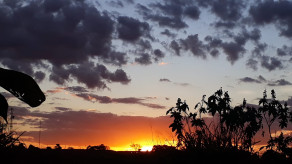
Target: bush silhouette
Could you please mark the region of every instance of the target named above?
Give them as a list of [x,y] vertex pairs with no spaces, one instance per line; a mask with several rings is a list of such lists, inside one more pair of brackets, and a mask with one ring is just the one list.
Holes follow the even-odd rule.
[[[242,105],[233,107],[230,105],[231,99],[227,91],[223,93],[222,88],[218,90],[205,101],[206,96],[204,94],[201,101],[195,105],[195,111],[191,112],[186,102],[182,102],[179,97],[177,101],[176,106],[169,109],[166,114],[173,118],[173,123],[169,126],[176,135],[177,137],[177,147],[184,150],[207,151],[216,150],[214,151],[231,150],[243,150],[253,152],[254,150],[254,145],[260,141],[255,141],[255,136],[260,130],[264,130],[264,123],[268,126],[269,136],[270,138],[267,144],[264,148],[271,149],[276,146],[278,151],[283,153],[290,152],[290,148],[288,146],[292,141],[291,137],[286,137],[282,134],[279,136],[272,137],[271,132],[271,127],[274,122],[278,122],[281,129],[287,127],[288,121],[292,122],[292,113],[288,108],[287,104],[282,105],[276,98],[274,90],[271,91],[272,99],[268,100],[267,98],[266,91],[264,91],[263,98],[259,100],[259,105],[258,109],[252,106],[248,106],[246,101],[244,98]],[[200,117],[203,114],[208,114],[212,117],[204,118]]]
[[95,146],[90,146],[90,144],[87,148],[87,150],[91,150],[102,151],[110,150],[109,146],[106,146],[103,144]]

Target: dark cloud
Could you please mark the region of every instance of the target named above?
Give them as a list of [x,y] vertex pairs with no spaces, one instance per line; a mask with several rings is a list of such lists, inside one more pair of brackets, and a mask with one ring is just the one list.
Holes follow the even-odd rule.
[[168,27],[176,29],[180,29],[188,27],[186,23],[181,20],[183,19],[178,18],[174,18],[165,16],[155,15],[150,15],[145,18],[147,18],[153,21],[158,22],[158,24],[162,27]]
[[258,78],[259,81],[263,82],[267,82],[267,80],[261,75],[259,75]]
[[243,1],[225,0],[216,0],[212,1],[209,1],[210,4],[208,5],[211,5],[211,11],[217,16],[224,21],[235,21],[239,20],[242,16],[242,9],[244,8],[244,4]]
[[159,80],[161,82],[171,82],[171,80],[164,78]]
[[189,6],[185,8],[184,11],[184,15],[190,18],[195,20],[199,19],[200,13],[200,11],[198,7],[196,6]]
[[178,35],[176,34],[171,32],[167,29],[166,29],[160,33],[163,35],[165,35],[169,37],[174,38]]
[[146,40],[142,39],[138,41],[137,40],[136,46],[138,46],[138,51],[143,52],[145,52],[147,50],[151,50],[152,48],[152,46],[149,40]]
[[246,6],[244,2],[243,1],[223,0],[198,0],[197,3],[200,7],[208,8],[209,7],[210,8],[212,13],[216,15],[219,19],[219,20],[212,24],[216,26],[218,29],[218,27],[221,28],[221,27],[229,29],[238,26],[239,23],[238,22],[243,18],[244,18],[242,14]]
[[145,22],[141,22],[137,19],[136,19],[129,17],[124,16],[120,16],[119,18],[118,16],[118,27],[117,29],[119,38],[126,41],[130,41],[130,42],[138,40],[140,37],[145,36],[150,36],[150,28],[149,24]]
[[126,2],[130,4],[134,4],[134,0],[125,0]]
[[124,3],[123,5],[122,1],[116,0],[118,1],[112,1],[108,2],[109,5],[115,7],[120,8],[124,7]]
[[156,62],[165,57],[165,55],[160,49],[156,49],[153,51],[154,57],[154,59]]
[[264,53],[267,48],[267,44],[265,43],[256,43],[256,44],[253,50],[252,49],[252,54],[247,61],[246,64],[247,67],[253,69],[253,70],[257,70],[258,68],[258,63],[260,63],[260,61]]
[[269,81],[265,79],[262,75],[259,75],[259,76],[255,78],[247,77],[246,77],[239,79],[239,82],[250,83],[256,83],[260,84],[263,83],[267,83],[268,86],[281,86],[292,85],[292,83],[284,79],[282,79],[274,81]]
[[151,57],[148,53],[142,53],[141,52],[140,57],[135,58],[135,62],[136,62],[142,65],[147,65],[152,64]]
[[245,54],[246,50],[244,46],[245,46],[246,42],[250,40],[256,42],[254,43],[258,43],[258,42],[261,37],[261,31],[258,29],[254,29],[251,31],[247,31],[246,29],[242,29],[242,31],[237,35],[235,35],[231,34],[231,36],[234,40],[235,41],[227,42],[223,42],[221,45],[223,50],[227,56],[227,60],[232,64],[239,59]]
[[164,1],[161,3],[159,2],[155,3],[151,3],[148,7],[140,4],[137,5],[138,13],[142,15],[145,19],[150,20],[159,24],[159,26],[164,27],[169,27],[175,29],[182,29],[188,27],[188,26],[183,20],[184,17],[188,17],[195,20],[199,19],[200,13],[200,12],[199,8],[189,1],[190,2],[184,1]]
[[263,56],[261,58],[261,66],[266,69],[270,71],[272,71],[278,69],[283,69],[283,66],[282,61],[275,57]]
[[218,21],[214,23],[215,27],[218,28],[233,28],[237,25],[236,24],[235,22],[229,22],[231,21],[226,22],[222,21]]
[[40,71],[38,71],[34,72],[34,73],[33,77],[34,76],[36,81],[39,82],[43,81],[46,75],[44,72]]
[[218,49],[212,49],[210,52],[210,54],[211,56],[216,58],[217,57],[221,54],[220,53]]
[[127,64],[128,58],[127,59],[127,54],[122,52],[112,51],[109,54],[109,56],[103,59],[103,62],[109,64],[118,65],[116,66],[121,66]]
[[155,109],[164,109],[167,107],[158,104],[148,103],[143,101],[146,101],[153,98],[146,97],[146,98],[127,97],[125,98],[111,98],[107,96],[101,96],[94,94],[78,93],[80,94],[74,94],[78,97],[82,98],[87,101],[94,102],[98,102],[104,104],[116,103],[127,104],[136,104],[144,106]]
[[[99,81],[95,78],[96,85],[89,82],[88,79],[82,79],[80,75],[73,74],[72,69],[79,67],[86,70],[91,70],[93,68],[86,68],[79,63],[88,63],[90,58],[96,58],[105,63],[120,66],[127,63],[126,53],[113,51],[112,48],[112,35],[115,31],[115,21],[106,12],[102,12],[91,5],[83,1],[73,0],[45,0],[43,1],[17,1],[8,3],[4,1],[0,3],[1,13],[0,20],[1,24],[0,31],[0,46],[1,64],[11,69],[24,72],[34,77],[38,82],[45,78],[44,72],[36,71],[33,69],[36,67],[50,71],[49,79],[59,84],[63,84],[69,81],[71,76],[75,77],[80,82],[90,86],[91,87],[104,88],[103,83],[107,81],[127,83],[127,79],[123,70],[118,69],[109,76],[112,78],[106,78],[97,74]],[[145,23],[138,22],[127,17],[121,17],[118,22],[119,30],[122,39],[134,39],[141,36],[140,32],[148,33],[149,26]],[[131,35],[125,36],[126,31],[124,29],[128,27],[133,27]],[[124,78],[124,80],[120,80],[116,77]],[[136,31],[138,26],[140,31]],[[43,64],[44,61],[49,64]]]
[[181,47],[179,45],[177,41],[173,40],[170,44],[170,47],[173,51],[174,49],[175,54],[179,56],[180,56],[180,51]]
[[[70,65],[65,68],[61,69],[57,68],[58,67],[53,67],[53,72],[54,72],[50,77],[51,80],[59,84],[64,84],[65,82],[70,80],[70,78],[76,79],[77,81],[81,83],[86,84],[87,87],[92,88],[99,88],[103,89],[107,87],[106,83],[111,82],[119,82],[123,84],[128,84],[130,81],[129,77],[126,74],[122,69],[118,69],[114,72],[110,72],[104,65],[96,64],[95,64],[91,62],[87,62],[89,63],[85,63],[77,65]],[[58,73],[57,75],[53,74],[57,71]],[[70,77],[69,79],[69,75],[71,75]]]
[[274,23],[279,30],[281,35],[284,36],[291,38],[292,36],[292,16],[291,18],[292,12],[292,2],[284,0],[285,1],[276,1],[268,0],[266,1],[261,1],[258,3],[254,3],[254,5],[250,7],[250,8],[249,12],[252,17],[254,22],[257,24],[262,25]]
[[71,111],[72,109],[71,108],[59,107],[55,107],[56,110],[64,112]]
[[[240,33],[236,34],[236,35],[231,32],[228,30],[225,31],[228,37],[234,41],[225,41],[225,43],[222,39],[210,36],[206,36],[204,39],[207,43],[201,46],[203,49],[205,45],[205,47],[212,56],[215,57],[219,56],[219,50],[217,49],[222,49],[224,53],[227,57],[227,59],[232,65],[244,55],[246,51],[245,46],[248,41],[253,41],[253,42],[258,45],[262,45],[258,43],[261,37],[261,32],[260,30],[256,28],[250,31],[249,31],[244,28],[242,28]],[[256,59],[251,59],[247,65],[252,68],[256,68],[255,62],[252,62]]]
[[256,57],[261,56],[262,56],[263,52],[265,52],[266,48],[267,50],[268,45],[265,43],[258,43],[258,45],[257,43],[252,51],[252,54],[256,56]]
[[179,42],[180,40],[180,45],[182,48],[182,49],[191,51],[194,56],[202,57],[204,60],[206,57],[205,50],[205,46],[203,42],[199,40],[198,35],[198,34],[194,35],[190,35],[185,39],[180,39]]
[[70,87],[67,87],[63,89],[71,92],[75,92],[79,93],[83,92],[87,92],[89,91],[85,88],[81,86],[74,86]]
[[248,77],[245,77],[238,80],[241,82],[250,83],[261,83],[261,81],[253,78]]
[[289,47],[285,45],[283,45],[282,48],[277,48],[277,55],[280,56],[292,56],[292,47]]
[[223,51],[224,51],[227,56],[227,60],[232,64],[236,61],[242,57],[246,50],[243,45],[240,44],[236,42],[226,42],[222,44]]
[[292,85],[292,83],[284,79],[282,79],[268,83],[269,86],[283,86]]

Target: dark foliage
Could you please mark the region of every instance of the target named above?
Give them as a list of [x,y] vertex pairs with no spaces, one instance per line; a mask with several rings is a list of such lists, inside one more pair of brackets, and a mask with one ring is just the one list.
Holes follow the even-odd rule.
[[[227,91],[223,92],[221,88],[206,100],[205,99],[205,94],[200,102],[195,105],[195,111],[191,112],[186,102],[182,102],[180,98],[177,100],[176,107],[173,107],[166,112],[167,115],[174,118],[173,123],[169,126],[176,135],[178,140],[177,147],[180,149],[190,151],[212,151],[235,150],[241,150],[249,152],[254,152],[254,145],[261,141],[255,141],[255,135],[261,130],[263,130],[264,122],[268,127],[270,139],[264,148],[271,149],[275,146],[278,151],[289,156],[291,150],[288,146],[292,141],[292,137],[286,137],[282,134],[277,137],[272,137],[271,132],[271,127],[274,122],[277,121],[281,129],[287,127],[288,123],[292,116],[290,110],[285,102],[284,107],[276,98],[274,90],[271,91],[272,99],[268,100],[265,90],[263,97],[259,102],[260,107],[257,109],[251,106],[248,106],[244,98],[242,105],[233,107],[230,105],[231,99]],[[213,117],[209,117],[205,119],[200,116],[203,114],[207,114]]]
[[106,146],[103,144],[95,146],[90,146],[90,144],[87,148],[87,150],[101,151],[103,151],[110,150],[109,146]]

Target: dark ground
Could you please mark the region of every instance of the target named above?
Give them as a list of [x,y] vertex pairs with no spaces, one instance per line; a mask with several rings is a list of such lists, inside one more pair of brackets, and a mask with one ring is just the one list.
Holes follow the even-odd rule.
[[0,164],[37,164],[35,163],[44,164],[59,164],[57,163],[66,164],[68,163],[73,164],[91,164],[95,163],[100,164],[108,164],[112,163],[125,164],[181,164],[199,163],[203,164],[207,163],[224,164],[228,163],[241,164],[259,164],[263,163],[284,164],[292,164],[292,160],[280,159],[272,155],[268,155],[265,159],[261,159],[255,155],[251,155],[247,152],[218,152],[214,153],[210,152],[206,153],[174,151],[170,152],[126,152],[104,151],[99,151],[77,150],[79,149],[69,150],[65,149],[61,150],[26,150],[4,150],[0,151]]

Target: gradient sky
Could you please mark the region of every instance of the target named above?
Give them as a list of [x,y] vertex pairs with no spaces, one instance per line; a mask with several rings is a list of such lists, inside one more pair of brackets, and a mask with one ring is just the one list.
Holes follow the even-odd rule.
[[2,89],[0,91],[6,97],[16,116],[14,128],[19,131],[27,131],[22,138],[25,142],[38,143],[39,123],[42,119],[41,142],[43,146],[57,144],[84,147],[91,145],[105,144],[116,149],[129,147],[130,143],[139,143],[143,145],[163,144],[175,138],[168,128],[171,120],[165,116],[166,110],[175,105],[177,98],[185,99],[192,109],[205,93],[208,97],[221,87],[230,94],[233,106],[241,104],[244,97],[251,104],[257,104],[264,90],[275,89],[278,99],[287,101],[292,106],[292,1],[254,0],[239,1],[229,0],[106,0],[101,1],[65,0],[0,0],[0,66],[29,74],[37,81],[48,99],[40,106],[33,109],[12,96]]

